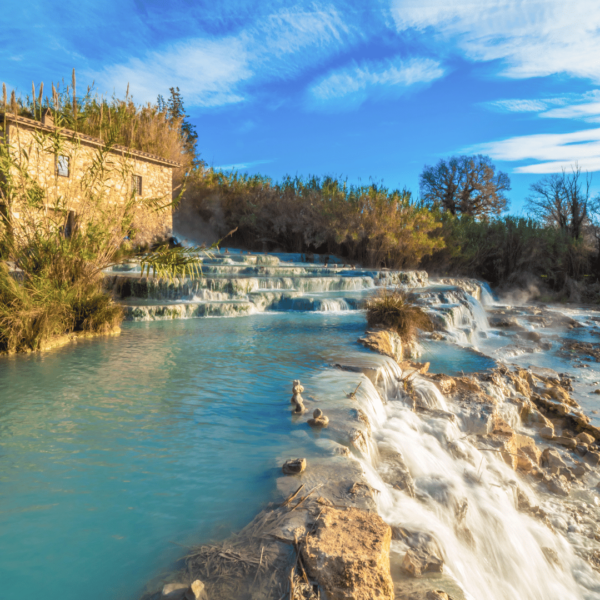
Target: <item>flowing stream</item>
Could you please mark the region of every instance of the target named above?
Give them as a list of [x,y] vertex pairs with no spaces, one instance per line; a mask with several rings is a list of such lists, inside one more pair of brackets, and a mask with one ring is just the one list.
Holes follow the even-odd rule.
[[[46,600],[133,599],[192,544],[227,536],[247,523],[274,495],[282,457],[327,455],[323,445],[289,418],[290,381],[301,378],[308,394],[346,393],[362,377],[359,399],[373,426],[373,442],[360,459],[371,485],[378,490],[378,511],[389,524],[434,537],[445,560],[444,582],[455,600],[600,600],[600,576],[581,556],[591,548],[587,507],[599,505],[595,491],[578,492],[571,510],[567,501],[542,493],[477,441],[478,415],[445,397],[428,379],[415,377],[412,390],[427,412],[414,412],[398,380],[405,376],[394,360],[374,354],[355,344],[366,328],[358,297],[287,298],[277,311],[230,319],[189,319],[125,324],[121,337],[86,341],[47,354],[0,358],[0,598],[24,598],[41,589]],[[562,311],[584,328],[550,323],[534,341],[525,335],[541,328],[535,314],[499,304],[487,288],[479,290],[490,316],[516,322],[515,331],[490,323],[482,304],[466,291],[441,285],[420,290],[420,300],[444,328],[444,339],[423,338],[420,361],[431,361],[431,371],[453,375],[490,369],[498,361],[551,368],[574,376],[574,396],[596,423],[598,364],[563,353],[564,339],[596,342],[597,314],[584,310]],[[515,392],[490,383],[485,392],[496,399],[501,416],[512,426],[535,436],[522,425],[511,399]],[[414,498],[388,484],[391,456],[402,456],[414,482]],[[378,387],[364,376],[342,372],[331,366],[349,359],[378,367]],[[553,529],[516,508],[519,493],[546,511]],[[371,289],[362,276],[333,285],[320,283],[320,291]],[[392,541],[392,565],[396,581],[407,577],[396,567],[408,543]]]

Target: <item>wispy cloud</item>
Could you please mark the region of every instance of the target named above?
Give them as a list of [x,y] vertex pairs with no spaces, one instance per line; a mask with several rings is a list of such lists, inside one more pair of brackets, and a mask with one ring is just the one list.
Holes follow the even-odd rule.
[[243,102],[248,96],[246,84],[275,79],[285,80],[322,61],[350,43],[360,33],[344,23],[340,14],[332,7],[303,9],[298,7],[293,10],[281,10],[265,16],[233,35],[217,37],[198,37],[170,45],[120,64],[107,65],[100,73],[87,73],[107,89],[124,89],[128,82],[133,94],[139,100],[155,100],[156,92],[172,85],[179,86],[189,104],[204,107],[212,107]]
[[429,0],[425,3],[415,0],[392,0],[391,11],[398,29],[402,31],[409,29],[438,34],[446,43],[450,42],[471,60],[482,61],[502,60],[504,65],[501,72],[504,76],[514,78],[526,78],[544,76],[559,73],[600,81],[600,35],[600,12],[597,0],[580,0],[568,2],[561,0],[487,0],[483,2],[476,0]]
[[515,168],[514,173],[556,173],[577,163],[583,171],[600,171],[600,128],[596,128],[564,134],[543,134],[519,136],[503,140],[486,143],[469,148],[468,151],[481,153],[490,155],[494,159],[512,162],[523,161],[539,161],[534,164],[524,165]]
[[409,58],[395,57],[388,60],[356,63],[331,71],[323,77],[312,84],[309,89],[309,105],[314,108],[326,108],[333,104],[338,108],[342,107],[353,108],[361,104],[371,96],[398,95],[403,93],[409,88],[417,84],[424,84],[429,83],[443,76],[445,72],[439,61],[427,58]]
[[236,163],[228,165],[221,165],[212,167],[214,170],[227,171],[249,169],[260,165],[267,164],[274,162],[274,159],[268,159],[264,160],[258,160],[246,162]]
[[600,122],[600,90],[595,90],[582,94],[571,94],[557,97],[536,99],[510,99],[493,101],[483,104],[488,108],[502,112],[537,113],[539,117],[548,118],[581,120],[588,122]]
[[485,103],[488,108],[494,109],[503,112],[511,112],[524,113],[531,112],[538,113],[547,109],[548,105],[547,101],[541,100],[513,99],[509,99],[505,100],[499,100]]

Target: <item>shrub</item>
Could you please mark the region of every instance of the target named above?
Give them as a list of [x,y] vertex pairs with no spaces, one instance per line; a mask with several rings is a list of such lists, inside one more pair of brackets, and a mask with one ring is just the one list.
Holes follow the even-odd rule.
[[418,265],[421,259],[444,246],[443,239],[433,234],[441,225],[430,210],[414,200],[408,190],[393,190],[377,185],[351,185],[339,178],[327,177],[287,177],[277,183],[265,177],[217,172],[209,169],[195,171],[189,182],[184,202],[187,211],[191,208],[221,235],[237,227],[236,241],[246,247],[257,250],[269,248],[293,252],[318,252],[338,254],[350,260],[377,267],[404,268]]
[[397,290],[390,290],[383,288],[378,294],[367,302],[367,322],[370,327],[379,326],[395,331],[405,343],[411,343],[416,337],[418,330],[433,331],[433,322],[427,313],[419,306],[413,303],[407,293]]

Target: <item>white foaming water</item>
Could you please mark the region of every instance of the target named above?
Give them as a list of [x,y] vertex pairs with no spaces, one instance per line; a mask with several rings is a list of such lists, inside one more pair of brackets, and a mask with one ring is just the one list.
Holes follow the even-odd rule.
[[316,302],[316,310],[320,312],[337,312],[351,310],[351,308],[348,304],[344,299],[321,299]]
[[[414,480],[416,499],[382,481],[373,451],[364,457],[363,464],[369,483],[380,492],[377,496],[379,512],[390,525],[400,526],[410,531],[430,534],[437,541],[445,563],[444,572],[452,579],[467,600],[590,600],[600,598],[600,577],[576,553],[565,537],[554,532],[540,521],[516,509],[516,492],[518,488],[535,504],[542,504],[527,481],[507,466],[497,453],[478,450],[476,439],[461,428],[461,407],[446,399],[440,392],[430,393],[430,383],[418,375],[413,383],[416,391],[458,416],[456,421],[413,413],[398,394],[398,389],[390,389],[384,371],[398,375],[392,360],[383,360],[377,388],[365,381],[358,399],[371,420],[374,439],[381,448],[401,454]],[[406,549],[402,542],[393,541],[391,555],[401,559]],[[507,405],[500,411],[518,426],[518,415]],[[560,566],[551,564],[548,555],[557,556]],[[551,509],[556,516],[561,507],[555,504]],[[497,388],[494,395],[505,400],[502,392]],[[561,518],[570,519],[565,510]]]
[[481,304],[484,306],[492,306],[496,304],[493,293],[490,287],[487,283],[481,282]]

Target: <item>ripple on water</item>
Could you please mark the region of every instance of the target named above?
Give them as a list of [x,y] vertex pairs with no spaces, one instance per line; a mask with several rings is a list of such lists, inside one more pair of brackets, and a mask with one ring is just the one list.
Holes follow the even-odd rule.
[[213,536],[223,537],[247,523],[274,492],[274,481],[279,472],[275,458],[282,452],[316,452],[314,444],[308,449],[304,437],[294,434],[287,408],[292,378],[308,380],[354,343],[364,329],[363,314],[325,315],[264,314],[234,319],[209,319],[127,324],[121,337],[83,341],[47,354],[0,359],[0,456],[2,491],[0,509],[0,581],[7,598],[25,597],[31,589],[43,589],[47,600],[85,597],[89,599],[136,598],[144,583],[182,554],[183,548],[172,543],[192,544]]

